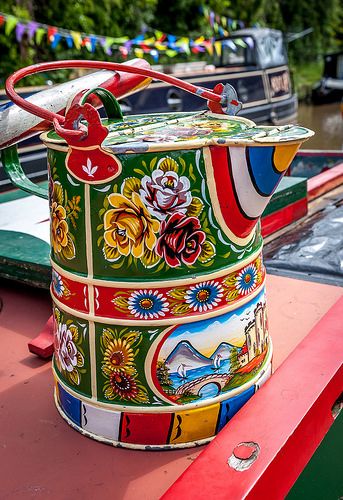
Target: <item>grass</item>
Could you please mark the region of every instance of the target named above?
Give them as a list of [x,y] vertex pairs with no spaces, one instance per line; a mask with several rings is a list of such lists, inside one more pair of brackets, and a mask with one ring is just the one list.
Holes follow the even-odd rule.
[[307,99],[314,84],[320,80],[322,76],[323,66],[323,61],[311,61],[313,62],[299,64],[295,65],[291,65],[291,72],[293,80],[294,88],[298,95],[298,99],[301,100]]

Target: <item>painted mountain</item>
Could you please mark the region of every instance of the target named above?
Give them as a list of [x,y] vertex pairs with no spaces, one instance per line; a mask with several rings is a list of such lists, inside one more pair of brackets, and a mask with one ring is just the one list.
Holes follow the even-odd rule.
[[183,363],[189,369],[193,369],[201,367],[212,364],[212,360],[204,356],[200,353],[187,341],[181,341],[173,350],[169,355],[166,360],[166,362],[171,372],[176,372],[178,367]]
[[211,359],[214,359],[216,355],[220,354],[223,360],[224,359],[229,359],[230,355],[230,352],[234,346],[235,345],[229,344],[231,343],[222,342],[213,353],[211,356]]

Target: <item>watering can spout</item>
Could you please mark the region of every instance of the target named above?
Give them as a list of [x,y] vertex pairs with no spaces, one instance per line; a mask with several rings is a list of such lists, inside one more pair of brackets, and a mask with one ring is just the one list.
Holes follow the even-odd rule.
[[252,238],[258,221],[269,202],[271,197],[293,159],[299,147],[299,143],[285,145],[281,143],[276,145],[260,144],[253,146],[237,146],[225,148],[218,146],[210,146],[206,161],[212,202],[214,209],[222,223],[222,227],[226,229],[227,236],[235,239],[236,244],[246,245]]

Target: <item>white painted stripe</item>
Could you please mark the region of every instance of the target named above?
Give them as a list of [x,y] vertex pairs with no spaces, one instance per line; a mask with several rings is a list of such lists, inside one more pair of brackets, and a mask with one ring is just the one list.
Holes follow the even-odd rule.
[[251,180],[245,156],[246,148],[244,147],[229,147],[234,185],[240,205],[242,209],[248,217],[255,218],[260,217],[272,196],[266,197],[261,196],[256,190]]

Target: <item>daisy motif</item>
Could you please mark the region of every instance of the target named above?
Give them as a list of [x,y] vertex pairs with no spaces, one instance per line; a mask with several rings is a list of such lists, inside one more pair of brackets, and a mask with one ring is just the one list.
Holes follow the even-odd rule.
[[131,294],[128,300],[128,308],[131,314],[137,318],[144,319],[150,319],[157,318],[161,316],[165,316],[165,313],[169,311],[169,304],[166,299],[163,295],[157,291],[147,290],[140,290]]
[[240,271],[236,278],[236,282],[235,286],[237,290],[238,290],[240,294],[245,295],[249,294],[256,286],[257,280],[257,271],[255,265],[248,265]]
[[208,310],[211,310],[219,304],[223,295],[223,289],[221,285],[217,283],[212,280],[201,283],[191,287],[185,294],[185,300],[194,311],[204,312]]
[[52,283],[53,289],[55,293],[58,297],[62,297],[63,296],[65,291],[65,287],[63,283],[62,277],[54,270],[52,272]]

